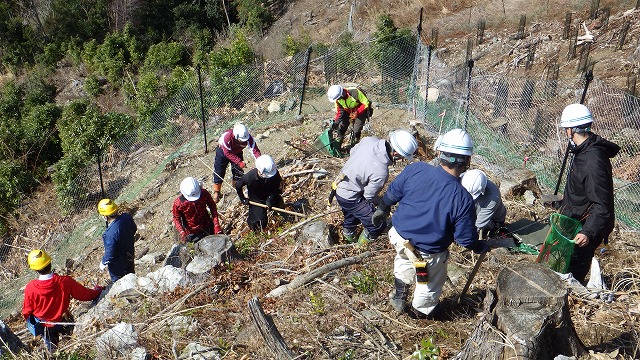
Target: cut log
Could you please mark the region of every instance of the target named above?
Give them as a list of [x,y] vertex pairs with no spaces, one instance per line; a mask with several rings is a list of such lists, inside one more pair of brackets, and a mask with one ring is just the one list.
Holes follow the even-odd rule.
[[568,307],[568,292],[564,282],[552,271],[538,263],[522,262],[514,268],[507,267],[500,272],[497,279],[496,292],[488,291],[484,301],[484,315],[480,320],[455,359],[553,359],[558,355],[579,356],[587,351],[576,333],[571,320]]
[[288,347],[275,325],[271,317],[265,314],[257,297],[254,297],[248,301],[248,306],[254,323],[257,327],[269,348],[274,354],[276,359],[294,359],[295,355]]

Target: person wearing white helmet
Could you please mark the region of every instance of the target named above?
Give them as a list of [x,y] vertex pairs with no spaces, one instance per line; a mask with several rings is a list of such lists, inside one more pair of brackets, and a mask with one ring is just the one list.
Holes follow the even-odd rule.
[[180,193],[182,194],[175,199],[172,207],[173,223],[180,236],[181,243],[192,242],[196,242],[205,236],[217,234],[222,232],[217,211],[217,207],[210,193],[202,187],[199,181],[193,177],[185,177],[180,184]]
[[338,130],[338,135],[336,141],[341,144],[351,121],[353,121],[354,141],[359,141],[362,129],[366,120],[372,116],[372,104],[366,95],[362,90],[355,87],[349,87],[345,88],[340,85],[333,85],[328,88],[327,94],[329,101],[334,102],[336,111],[333,126],[333,130]]
[[[264,204],[270,209],[272,207],[284,208],[281,192],[281,188],[282,178],[272,157],[268,155],[262,155],[256,159],[255,163],[256,167],[245,174],[236,182],[235,187],[239,198],[242,204],[249,205],[247,223],[252,231],[261,231],[268,225],[267,209],[256,205],[250,204],[249,201]],[[243,189],[246,185],[248,194],[245,197]]]
[[371,220],[379,199],[378,192],[382,189],[388,178],[388,167],[395,161],[401,158],[412,160],[413,153],[417,150],[418,143],[412,134],[404,130],[398,130],[390,132],[388,141],[373,136],[363,138],[350,152],[350,157],[341,170],[341,181],[332,184],[336,191],[336,200],[341,207],[344,216],[343,229],[343,238],[348,242],[355,242],[357,226],[362,223],[364,229],[357,240],[360,245],[365,245],[380,235],[387,226],[384,222],[374,225]]
[[593,116],[590,110],[582,104],[569,104],[562,112],[560,125],[564,130],[570,144],[569,151],[575,155],[568,172],[568,176],[560,209],[561,214],[574,218],[582,223],[582,228],[574,239],[576,245],[568,267],[568,272],[572,273],[573,277],[584,284],[595,251],[602,242],[607,239],[614,227],[615,220],[614,207],[614,199],[611,158],[615,156],[621,150],[619,146],[591,132]]
[[[447,278],[447,268],[448,248],[454,241],[460,245],[479,253],[487,251],[488,247],[485,241],[480,241],[475,226],[476,215],[472,197],[460,183],[459,176],[468,169],[473,149],[473,143],[468,133],[460,129],[453,129],[439,139],[436,148],[439,152],[440,165],[435,166],[422,162],[410,163],[390,184],[371,220],[376,225],[385,221],[393,205],[398,204],[392,218],[393,227],[389,231],[389,239],[396,252],[394,263],[395,291],[390,298],[390,305],[398,312],[407,312],[412,318],[434,318],[439,316],[437,308],[444,283]],[[410,289],[415,282],[412,304],[410,308],[407,301]]]
[[213,198],[217,203],[222,186],[223,179],[226,173],[226,169],[229,163],[231,163],[232,171],[232,182],[237,181],[244,173],[244,168],[246,168],[246,164],[243,157],[243,151],[247,146],[251,151],[255,159],[262,155],[257,144],[245,125],[241,123],[236,123],[233,128],[223,132],[219,139],[214,162],[214,170],[213,177],[214,181],[213,190]]
[[461,183],[472,196],[474,200],[477,220],[475,224],[482,240],[494,236],[504,225],[507,211],[501,198],[501,194],[499,188],[493,182],[489,180],[484,172],[477,169],[465,171],[461,178]]

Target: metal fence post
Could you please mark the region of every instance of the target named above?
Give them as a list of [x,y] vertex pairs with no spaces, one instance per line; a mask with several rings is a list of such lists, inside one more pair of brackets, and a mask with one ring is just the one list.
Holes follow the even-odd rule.
[[207,139],[206,122],[204,109],[203,88],[201,74],[201,66],[198,64],[196,68],[197,70],[198,76],[199,92],[201,112],[201,116],[202,126],[204,138],[204,154],[208,153],[208,144]]
[[305,70],[301,93],[299,103],[298,111],[298,115],[301,115],[303,101],[304,99],[304,93],[306,89],[308,75],[309,69],[310,58],[312,50],[312,49],[311,45],[307,50],[306,59]]

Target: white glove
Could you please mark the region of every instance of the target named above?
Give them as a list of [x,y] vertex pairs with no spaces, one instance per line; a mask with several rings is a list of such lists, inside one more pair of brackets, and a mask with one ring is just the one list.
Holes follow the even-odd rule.
[[107,264],[105,264],[101,262],[99,266],[100,271],[104,271],[107,267]]

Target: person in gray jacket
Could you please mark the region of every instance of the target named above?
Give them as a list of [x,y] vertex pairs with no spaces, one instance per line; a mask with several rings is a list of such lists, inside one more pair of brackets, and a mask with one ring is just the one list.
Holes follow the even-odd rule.
[[486,175],[483,171],[476,169],[466,171],[461,177],[461,183],[473,197],[476,211],[476,227],[482,239],[485,239],[504,226],[506,215],[506,208],[502,202],[500,190],[494,183],[487,179]]
[[344,216],[343,231],[343,237],[349,243],[355,242],[357,226],[361,223],[364,228],[358,240],[359,244],[364,245],[379,236],[386,227],[385,223],[374,225],[371,219],[378,201],[378,193],[383,187],[388,178],[388,167],[401,157],[411,160],[418,145],[415,137],[403,129],[390,132],[389,141],[372,136],[363,138],[350,152],[350,157],[343,167],[340,174],[332,186],[335,191],[336,199],[342,210]]

